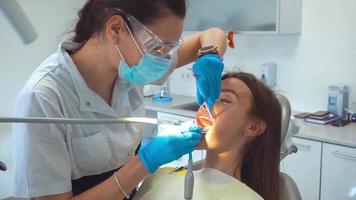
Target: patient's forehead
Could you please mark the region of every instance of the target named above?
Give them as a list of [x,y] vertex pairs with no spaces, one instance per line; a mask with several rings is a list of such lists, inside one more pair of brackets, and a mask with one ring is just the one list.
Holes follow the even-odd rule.
[[239,96],[239,98],[252,98],[252,94],[248,86],[242,81],[236,78],[232,78],[234,77],[230,78],[227,78],[222,81],[222,85],[221,89],[222,93],[226,90],[232,90],[238,94]]

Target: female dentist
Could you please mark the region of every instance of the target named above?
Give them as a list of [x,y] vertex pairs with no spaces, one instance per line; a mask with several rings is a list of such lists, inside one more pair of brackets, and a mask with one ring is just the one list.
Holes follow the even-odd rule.
[[[200,32],[182,39],[183,22],[186,11],[186,0],[89,0],[79,12],[79,20],[75,28],[73,40],[60,44],[58,51],[43,62],[34,72],[19,95],[16,112],[18,116],[62,118],[83,118],[98,119],[120,117],[141,117],[145,116],[142,93],[142,84],[163,83],[167,77],[174,69],[195,61],[193,69],[197,79],[198,103],[206,102],[211,106],[219,95],[221,74],[223,69],[222,56],[226,48],[226,40],[224,32],[215,28]],[[142,137],[142,126],[134,124],[95,125],[45,124],[14,124],[15,196],[41,200],[98,199],[130,199],[136,186],[150,173],[154,173],[158,167],[192,151],[201,140],[201,129],[194,127],[180,136],[157,136],[135,155]]]

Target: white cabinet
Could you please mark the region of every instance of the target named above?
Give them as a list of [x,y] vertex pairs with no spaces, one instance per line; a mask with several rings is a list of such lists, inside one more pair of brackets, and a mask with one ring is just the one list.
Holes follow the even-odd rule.
[[327,144],[324,143],[323,148],[323,154],[321,186],[321,200],[356,200],[356,149],[337,145]]
[[297,185],[303,200],[318,200],[319,198],[320,179],[321,161],[321,153],[322,143],[320,142],[297,138],[293,138],[293,143],[297,146],[298,150],[297,154],[292,154],[286,157],[281,163],[281,170],[291,176]]
[[189,1],[185,23],[185,31],[199,31],[214,27],[218,27],[226,31],[232,31],[243,33],[267,33],[282,34],[299,33],[301,32],[302,10],[302,0],[225,0],[221,1],[211,0],[194,0]]

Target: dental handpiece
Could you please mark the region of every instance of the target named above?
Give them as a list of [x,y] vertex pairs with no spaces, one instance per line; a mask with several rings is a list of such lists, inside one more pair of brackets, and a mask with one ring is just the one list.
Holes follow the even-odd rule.
[[191,200],[193,198],[194,182],[193,166],[192,153],[189,153],[188,168],[188,170],[185,176],[184,189],[184,199],[187,200]]
[[214,120],[214,117],[212,113],[210,108],[206,102],[203,103],[203,104],[205,107],[208,113],[212,120],[213,118]]

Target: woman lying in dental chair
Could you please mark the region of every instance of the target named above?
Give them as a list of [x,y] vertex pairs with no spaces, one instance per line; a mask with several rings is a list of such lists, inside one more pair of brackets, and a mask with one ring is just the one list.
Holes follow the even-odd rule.
[[[210,199],[269,200],[278,200],[279,186],[279,167],[281,132],[281,107],[274,93],[252,75],[247,73],[229,73],[223,76],[221,95],[213,107],[213,112],[216,116],[214,120],[209,120],[208,114],[203,106],[198,112],[197,121],[199,125],[205,128],[210,127],[210,131],[206,135],[198,149],[205,149],[207,153],[203,164],[203,168],[194,172],[195,179],[193,199],[205,200]],[[145,180],[134,199],[166,200],[171,199],[184,199],[184,172],[174,172],[170,169],[160,169],[153,175]]]

